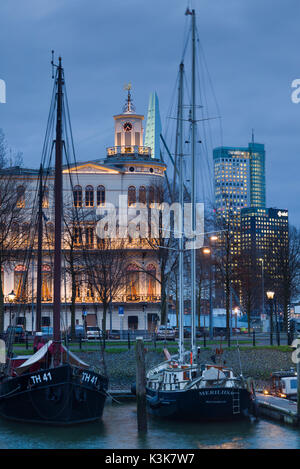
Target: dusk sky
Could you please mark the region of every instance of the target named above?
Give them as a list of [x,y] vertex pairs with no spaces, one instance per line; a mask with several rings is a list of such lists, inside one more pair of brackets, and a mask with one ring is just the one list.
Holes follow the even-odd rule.
[[153,0],[111,0],[107,2],[100,0],[2,0],[0,18],[0,79],[5,80],[7,88],[7,104],[0,104],[0,127],[5,132],[8,143],[14,150],[23,152],[24,167],[39,167],[53,83],[51,79],[51,50],[63,56],[74,138],[78,161],[105,157],[105,148],[113,145],[113,115],[121,111],[125,96],[123,88],[126,82],[132,82],[134,103],[138,112],[146,116],[149,96],[155,90],[159,98],[163,127],[167,118],[184,42],[184,35],[189,18],[183,15],[187,6],[195,8],[199,34],[222,118],[223,140],[215,125],[214,145],[246,146],[251,139],[251,129],[254,128],[256,142],[266,144],[266,160],[267,206],[289,209],[291,223],[300,227],[299,173],[300,169],[300,104],[294,104],[291,99],[291,82],[300,76],[300,4],[299,0]]

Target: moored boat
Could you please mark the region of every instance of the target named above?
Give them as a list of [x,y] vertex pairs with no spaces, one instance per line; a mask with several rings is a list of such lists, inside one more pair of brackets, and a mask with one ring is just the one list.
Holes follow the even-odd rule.
[[255,390],[252,383],[245,380],[242,376],[236,377],[230,368],[214,365],[201,365],[184,363],[180,365],[177,361],[177,356],[149,370],[147,377],[146,392],[149,413],[156,416],[185,420],[201,421],[206,420],[232,420],[244,418],[256,414]]
[[[63,212],[62,197],[62,170],[63,148],[66,152],[65,143],[63,139],[67,119],[64,120],[63,111],[68,108],[68,104],[63,102],[66,98],[64,72],[59,57],[59,63],[56,67],[56,73],[54,89],[55,103],[52,109],[52,115],[56,114],[56,135],[53,143],[55,147],[54,202],[55,221],[54,254],[54,290],[53,313],[53,339],[47,342],[29,358],[13,359],[12,346],[14,337],[13,328],[8,341],[8,358],[1,377],[0,394],[0,415],[8,419],[36,423],[59,425],[68,425],[99,420],[102,416],[108,383],[107,378],[81,360],[61,343],[60,319],[61,309],[61,281],[62,251],[62,216]],[[42,232],[39,228],[39,240],[38,267],[41,268],[41,240]],[[43,170],[40,170],[40,208],[43,196],[42,183]],[[41,287],[41,282],[37,288],[39,294]],[[40,304],[37,300],[37,312]],[[42,296],[37,294],[37,299]],[[40,209],[40,221],[42,212]],[[37,314],[37,325],[39,323]]]

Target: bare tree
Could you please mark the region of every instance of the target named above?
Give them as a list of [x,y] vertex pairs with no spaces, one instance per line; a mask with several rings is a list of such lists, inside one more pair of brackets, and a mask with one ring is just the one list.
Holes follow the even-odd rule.
[[236,274],[237,266],[237,253],[236,249],[238,245],[237,238],[239,230],[239,225],[237,217],[229,207],[222,213],[218,213],[216,220],[216,231],[219,231],[219,241],[215,249],[216,253],[215,259],[217,260],[216,268],[218,281],[223,285],[225,293],[226,325],[227,335],[229,339],[230,332],[231,298],[234,281],[238,279]]
[[257,307],[257,293],[259,286],[259,278],[257,266],[255,262],[256,260],[254,256],[249,252],[244,252],[238,255],[237,261],[236,276],[236,280],[239,284],[241,297],[243,308],[247,315],[248,329],[248,333],[250,333],[251,319],[251,314],[253,310]]
[[9,265],[12,260],[18,257],[20,248],[24,246],[24,237],[28,237],[28,229],[23,228],[22,234],[22,224],[26,219],[24,210],[25,204],[25,185],[16,188],[15,181],[13,180],[14,174],[14,168],[6,166],[8,162],[7,151],[7,146],[4,134],[0,129],[0,332],[4,331],[4,304],[3,281],[3,276],[4,266]]

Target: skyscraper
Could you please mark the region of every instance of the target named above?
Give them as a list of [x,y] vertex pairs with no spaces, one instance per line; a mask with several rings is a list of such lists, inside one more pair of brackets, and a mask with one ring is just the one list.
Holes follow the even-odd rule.
[[242,208],[251,207],[264,208],[266,203],[265,190],[265,154],[264,145],[252,142],[246,147],[219,147],[213,150],[214,166],[215,200],[216,211],[225,215],[228,209],[234,214],[239,213]]
[[156,92],[150,93],[149,101],[147,119],[146,129],[145,136],[145,146],[151,148],[151,154],[152,158],[160,159],[160,136],[162,129],[159,108],[159,103],[158,98]]

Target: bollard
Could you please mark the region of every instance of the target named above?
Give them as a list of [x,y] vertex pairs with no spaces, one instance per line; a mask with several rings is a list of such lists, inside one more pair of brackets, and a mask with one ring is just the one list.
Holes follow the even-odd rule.
[[28,350],[28,333],[26,332],[25,340],[26,344],[26,350]]
[[80,334],[79,339],[79,347],[81,351],[82,348],[82,338]]
[[206,348],[206,334],[204,330],[204,348]]
[[154,333],[153,339],[154,345],[155,350],[156,348],[156,339],[157,341],[156,337],[156,333]]
[[128,330],[128,349],[129,351],[131,347],[130,338],[130,333]]
[[147,422],[146,399],[146,383],[145,360],[145,352],[143,338],[141,337],[137,337],[136,342],[136,365],[137,363],[136,372],[136,389],[137,411],[137,425],[139,433],[147,433]]
[[253,330],[253,347],[257,346],[256,345],[255,334],[255,330]]

